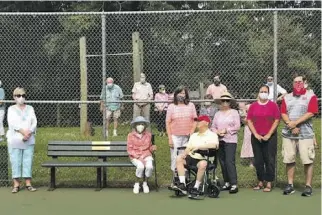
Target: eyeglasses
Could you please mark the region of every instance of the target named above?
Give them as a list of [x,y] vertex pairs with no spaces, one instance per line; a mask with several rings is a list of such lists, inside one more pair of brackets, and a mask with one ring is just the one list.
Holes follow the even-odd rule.
[[266,91],[260,91],[260,93],[269,93]]
[[20,98],[21,97],[25,98],[27,96],[24,94],[18,94],[14,96]]
[[230,101],[231,100],[222,99],[221,101],[222,103],[225,102],[229,103]]

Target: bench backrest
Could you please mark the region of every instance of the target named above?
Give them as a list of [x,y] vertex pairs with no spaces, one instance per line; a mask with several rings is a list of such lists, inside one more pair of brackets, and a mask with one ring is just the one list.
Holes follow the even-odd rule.
[[[48,150],[47,155],[53,157],[103,157],[101,158],[108,157],[128,157],[127,148],[127,141],[49,141],[48,146]],[[152,144],[154,144],[154,135],[152,135]]]

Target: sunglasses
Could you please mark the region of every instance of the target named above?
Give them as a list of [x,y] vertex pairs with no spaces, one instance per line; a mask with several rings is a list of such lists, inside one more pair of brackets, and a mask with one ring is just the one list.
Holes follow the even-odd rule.
[[15,97],[20,98],[21,97],[25,98],[27,96],[24,94],[19,94],[15,95]]
[[222,99],[221,101],[222,103],[226,102],[229,103],[230,101],[231,100]]

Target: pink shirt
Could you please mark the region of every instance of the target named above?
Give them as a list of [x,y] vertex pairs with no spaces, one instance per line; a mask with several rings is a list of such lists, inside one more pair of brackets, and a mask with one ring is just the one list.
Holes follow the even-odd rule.
[[264,105],[257,102],[252,103],[248,111],[247,116],[247,120],[251,120],[255,128],[256,132],[260,135],[265,135],[268,133],[272,126],[275,120],[279,120],[280,118],[280,112],[278,107],[276,103],[271,101],[267,101],[269,102]]
[[171,134],[174,135],[190,135],[191,130],[193,126],[194,120],[196,117],[197,119],[197,113],[194,104],[190,102],[188,105],[181,105],[169,104],[168,109],[166,117],[166,121],[171,123],[170,124]]
[[227,133],[222,137],[219,136],[219,139],[226,142],[227,143],[237,143],[238,137],[238,132],[240,128],[240,118],[239,114],[237,110],[232,109],[226,112],[222,111],[218,111],[215,115],[211,129],[213,132],[217,132],[217,130],[221,130],[226,129]]
[[130,159],[138,159],[142,160],[147,157],[152,155],[151,148],[152,147],[151,138],[152,137],[151,133],[146,131],[146,132],[143,133],[142,138],[138,133],[134,131],[130,133],[129,132],[127,139],[127,151],[129,155]]
[[223,93],[227,91],[227,89],[225,85],[221,84],[218,86],[214,85],[216,84],[211,84],[207,89],[206,94],[210,94],[214,97],[212,98],[215,99],[220,98],[220,97]]
[[[169,99],[169,97],[167,93],[157,93],[155,96],[155,101],[168,101]],[[158,111],[162,111],[167,109],[168,105],[168,103],[155,103],[155,107],[156,107]]]

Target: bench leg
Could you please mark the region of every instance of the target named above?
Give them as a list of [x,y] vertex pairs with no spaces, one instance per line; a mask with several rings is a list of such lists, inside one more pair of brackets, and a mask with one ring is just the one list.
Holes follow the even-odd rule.
[[[102,175],[103,173],[103,188],[106,188],[107,186],[107,169],[108,168],[104,167],[101,169],[103,170]],[[107,161],[106,158],[103,158],[103,162],[106,162]]]
[[102,187],[101,184],[101,180],[102,168],[98,167],[97,168],[97,186],[96,191],[100,191]]
[[154,171],[155,181],[156,191],[158,192],[159,191],[159,187],[157,179],[157,173],[156,164],[156,160],[155,155],[153,156],[154,160],[153,163],[154,161]]
[[50,172],[51,170],[50,179],[50,186],[48,190],[49,191],[53,191],[56,187],[55,180],[56,182],[56,169],[55,167],[51,167]]

